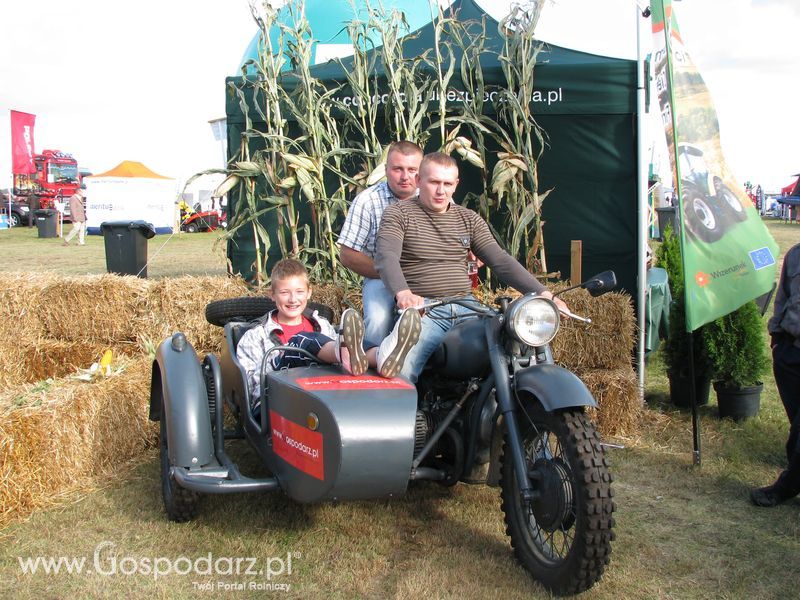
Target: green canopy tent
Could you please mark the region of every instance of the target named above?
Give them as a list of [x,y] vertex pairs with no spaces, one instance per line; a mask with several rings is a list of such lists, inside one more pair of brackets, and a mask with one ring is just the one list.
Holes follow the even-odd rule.
[[[615,270],[622,287],[635,296],[637,275],[637,191],[636,99],[637,79],[636,61],[599,56],[547,44],[538,57],[535,71],[537,95],[532,99],[537,121],[546,133],[548,144],[539,163],[540,191],[553,189],[543,205],[545,247],[549,271],[559,270],[565,278],[569,275],[571,240],[581,240],[583,247],[583,271],[585,275],[607,269]],[[481,63],[486,85],[503,85],[504,81],[497,54],[503,43],[497,23],[472,0],[456,0],[450,8],[462,21],[485,19],[488,38]],[[251,231],[244,227],[228,246],[228,256],[234,272],[250,278],[255,252]],[[245,123],[239,97],[229,91],[226,106],[229,157],[238,156]],[[404,47],[405,56],[418,56],[434,44],[434,27],[429,23],[416,31],[413,39],[409,38]],[[312,67],[314,76],[331,85],[344,81],[343,68],[347,69],[351,60],[344,58],[342,64],[332,61]],[[458,202],[478,181],[470,181],[469,168],[465,166],[456,198]],[[451,81],[452,106],[464,90],[457,81]],[[241,88],[245,87],[244,77],[230,77],[226,83]],[[297,83],[289,73],[280,83],[286,90]],[[272,245],[267,268],[277,257],[277,244]],[[257,118],[256,110],[249,110],[251,119]],[[265,221],[268,231],[275,228]]]

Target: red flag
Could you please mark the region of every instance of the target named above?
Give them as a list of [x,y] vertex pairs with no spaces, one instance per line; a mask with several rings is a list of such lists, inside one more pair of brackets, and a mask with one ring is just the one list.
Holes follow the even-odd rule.
[[11,129],[12,159],[13,174],[29,174],[37,172],[33,157],[34,153],[34,133],[35,115],[12,110],[10,111]]

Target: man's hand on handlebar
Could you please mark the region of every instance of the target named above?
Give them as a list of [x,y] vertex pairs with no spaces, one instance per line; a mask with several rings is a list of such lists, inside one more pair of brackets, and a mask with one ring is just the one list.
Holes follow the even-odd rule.
[[555,304],[561,314],[562,319],[573,315],[566,303],[560,298],[554,296],[548,289],[538,294],[542,297],[552,300]]
[[409,290],[402,290],[396,294],[395,299],[397,307],[401,310],[411,308],[420,307],[425,303],[425,298],[414,294]]

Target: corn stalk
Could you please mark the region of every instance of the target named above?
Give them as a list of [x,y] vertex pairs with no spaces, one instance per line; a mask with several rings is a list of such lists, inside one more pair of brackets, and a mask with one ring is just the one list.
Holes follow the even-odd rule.
[[[262,44],[258,59],[247,67],[257,73],[246,81],[255,99],[254,111],[264,124],[255,128],[244,90],[236,90],[246,120],[239,156],[228,166],[230,193],[238,193],[237,212],[231,222],[231,233],[242,226],[252,227],[256,245],[258,278],[264,280],[262,254],[269,251],[269,237],[258,219],[269,211],[277,211],[278,231],[274,232],[282,254],[299,257],[309,265],[316,278],[334,281],[355,276],[339,268],[334,223],[347,210],[346,194],[383,178],[386,148],[390,139],[410,139],[424,147],[432,131],[438,133],[441,149],[455,154],[481,172],[482,186],[470,196],[487,221],[500,210],[508,219],[498,239],[516,256],[523,247],[529,248],[529,267],[538,253],[541,266],[545,269],[540,206],[547,194],[539,194],[536,163],[544,147],[544,136],[536,124],[529,102],[533,92],[533,70],[538,49],[532,33],[541,7],[541,0],[526,14],[516,8],[500,28],[506,43],[499,56],[507,84],[496,93],[495,120],[483,114],[487,91],[479,58],[485,54],[485,23],[462,23],[432,6],[435,44],[420,56],[404,57],[408,25],[402,12],[366,5],[367,19],[346,25],[355,55],[343,67],[350,100],[346,103],[338,94],[344,84],[328,88],[312,74],[311,61],[314,40],[302,0],[290,0],[280,18],[266,1],[258,12],[251,2],[251,10],[261,30]],[[469,96],[448,106],[448,92],[455,77],[459,78]],[[496,157],[487,157],[486,148],[492,144],[502,149]],[[278,48],[272,48],[269,33],[280,31]],[[300,206],[308,207],[311,218],[306,220]],[[496,163],[490,174],[486,166],[490,159]],[[290,74],[283,70],[287,60],[293,68]],[[389,140],[382,133],[383,127],[389,128]],[[431,101],[438,106],[430,113]]]
[[505,195],[510,227],[509,251],[516,257],[522,245],[529,249],[526,262],[529,269],[536,270],[536,259],[538,254],[538,266],[542,272],[547,272],[543,240],[543,225],[541,217],[541,206],[547,194],[539,194],[537,163],[544,149],[545,142],[542,130],[536,123],[531,104],[534,92],[534,68],[542,44],[534,39],[534,30],[541,12],[542,1],[526,4],[525,10],[516,5],[500,24],[500,30],[504,37],[504,45],[498,57],[507,86],[500,90],[495,104],[499,118],[503,125],[500,142],[503,150],[493,172],[491,187],[500,202]]

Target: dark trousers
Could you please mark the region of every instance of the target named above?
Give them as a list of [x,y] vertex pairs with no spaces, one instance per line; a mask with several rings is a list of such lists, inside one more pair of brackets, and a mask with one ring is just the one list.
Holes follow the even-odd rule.
[[792,343],[791,338],[786,337],[779,340],[773,348],[773,370],[777,388],[790,423],[790,430],[786,446],[788,468],[782,472],[777,482],[780,487],[794,495],[800,493],[800,349]]
[[[315,332],[301,332],[291,337],[285,345],[305,350],[316,357],[323,345],[333,340],[321,333]],[[290,350],[286,350],[277,354],[272,360],[272,366],[273,370],[306,366],[314,362],[308,355]]]

